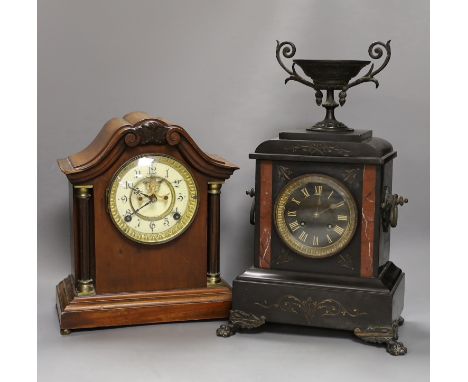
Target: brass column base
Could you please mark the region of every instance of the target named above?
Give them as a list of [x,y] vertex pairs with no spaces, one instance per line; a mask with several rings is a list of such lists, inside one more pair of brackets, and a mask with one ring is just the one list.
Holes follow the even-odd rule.
[[208,273],[207,276],[207,285],[213,285],[221,283],[221,281],[222,281],[219,273],[213,273],[215,274]]
[[92,296],[96,294],[94,286],[92,280],[80,280],[78,281],[77,290],[77,295],[80,296]]

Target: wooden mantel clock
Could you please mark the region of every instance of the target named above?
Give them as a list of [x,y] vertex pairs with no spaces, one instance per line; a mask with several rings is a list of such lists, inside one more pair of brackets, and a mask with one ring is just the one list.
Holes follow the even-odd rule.
[[57,285],[57,307],[62,335],[74,329],[219,318],[227,317],[231,303],[231,289],[220,277],[219,254],[220,222],[220,188],[238,167],[217,156],[205,154],[183,128],[137,111],[109,121],[90,145],[79,153],[58,161],[60,168],[70,182],[70,199],[72,238],[72,273]]
[[227,337],[242,329],[252,329],[271,322],[349,330],[362,340],[375,343],[385,343],[388,352],[393,355],[404,355],[407,349],[398,339],[398,327],[404,322],[400,316],[403,306],[405,274],[389,258],[390,228],[397,226],[398,206],[406,203],[407,199],[392,193],[392,164],[396,154],[389,142],[372,136],[372,130],[353,130],[335,119],[334,110],[338,105],[334,98],[334,92],[339,91],[340,105],[345,104],[348,88],[364,82],[378,83],[374,76],[386,66],[390,58],[390,43],[373,43],[368,50],[372,59],[384,59],[380,67],[375,68],[373,64],[364,76],[350,82],[369,61],[293,60],[312,81],[299,76],[294,65],[290,70],[280,57],[293,58],[296,48],[291,42],[278,43],[276,54],[279,62],[289,75],[286,81],[298,81],[315,89],[316,103],[326,108],[325,119],[302,131],[280,133],[279,138],[261,143],[250,157],[256,160],[256,187],[247,193],[255,198],[250,220],[255,226],[254,266],[236,278],[233,283],[233,303],[229,323],[218,328],[217,335]]

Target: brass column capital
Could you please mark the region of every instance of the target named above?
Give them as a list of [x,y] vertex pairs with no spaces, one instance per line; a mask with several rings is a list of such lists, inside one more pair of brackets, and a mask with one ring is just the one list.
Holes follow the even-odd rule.
[[208,182],[208,193],[211,194],[220,194],[221,192],[221,188],[224,182],[220,181],[218,182]]
[[80,185],[78,186],[74,186],[76,197],[80,199],[89,199],[91,196],[91,191],[90,191],[93,187],[94,186],[86,185]]

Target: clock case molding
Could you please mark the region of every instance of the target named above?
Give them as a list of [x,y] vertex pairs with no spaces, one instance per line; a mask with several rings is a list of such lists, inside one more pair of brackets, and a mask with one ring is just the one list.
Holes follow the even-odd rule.
[[[220,157],[203,152],[183,128],[141,112],[134,112],[107,122],[92,143],[82,151],[57,162],[70,183],[71,241],[71,273],[56,286],[56,305],[62,334],[67,334],[73,329],[206,319],[224,318],[228,316],[231,305],[231,288],[220,277],[219,269],[220,203],[221,186],[238,167]],[[113,224],[107,210],[107,192],[113,175],[128,160],[139,155],[151,153],[169,155],[182,163],[189,169],[197,185],[199,197],[199,207],[193,222],[182,235],[167,243],[155,245],[146,245],[134,242],[123,236]]]
[[[268,322],[349,330],[364,341],[386,344],[389,352],[395,355],[406,353],[406,349],[398,341],[398,326],[404,322],[400,316],[403,308],[405,276],[401,269],[389,261],[390,231],[383,209],[387,195],[391,195],[393,159],[398,155],[389,142],[372,136],[372,130],[358,130],[351,132],[340,133],[324,132],[281,132],[278,139],[268,140],[260,144],[250,158],[256,160],[256,172],[255,189],[247,194],[254,197],[251,214],[251,223],[255,225],[254,248],[254,266],[235,278],[233,282],[233,304],[229,324],[220,326],[217,335],[227,337],[239,330],[257,328]],[[289,249],[281,240],[276,230],[274,219],[274,204],[282,188],[291,180],[305,174],[324,174],[340,180],[351,192],[356,202],[358,211],[358,224],[353,239],[341,252],[327,258],[313,259],[304,257]]]

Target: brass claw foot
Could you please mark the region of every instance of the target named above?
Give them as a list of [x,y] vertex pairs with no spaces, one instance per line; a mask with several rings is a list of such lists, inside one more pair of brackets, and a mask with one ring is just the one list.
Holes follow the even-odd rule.
[[405,320],[401,317],[394,321],[391,326],[375,326],[377,327],[370,326],[364,329],[360,328],[355,328],[354,333],[357,337],[366,342],[373,343],[382,343],[386,344],[386,349],[389,354],[396,356],[404,355],[407,353],[407,349],[402,343],[398,341],[398,327],[402,325]]
[[393,340],[389,340],[386,344],[386,349],[388,353],[394,356],[404,355],[407,353],[407,349],[403,344],[402,342],[397,341]]
[[229,324],[223,324],[217,329],[216,334],[217,336],[226,338],[236,334],[237,331],[245,329],[246,330],[253,329],[261,326],[265,324],[265,317],[263,316],[258,317],[258,316],[239,310],[230,310]]
[[69,335],[71,332],[71,330],[69,329],[60,329],[60,334],[63,335]]
[[236,334],[237,330],[235,326],[229,323],[227,324],[223,324],[216,330],[216,334],[218,337],[222,337],[226,338],[232,336]]

